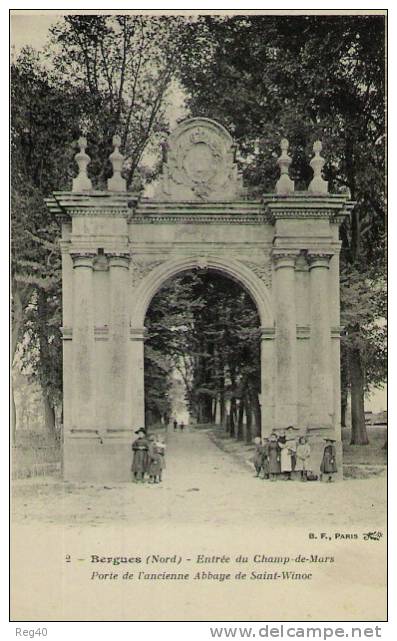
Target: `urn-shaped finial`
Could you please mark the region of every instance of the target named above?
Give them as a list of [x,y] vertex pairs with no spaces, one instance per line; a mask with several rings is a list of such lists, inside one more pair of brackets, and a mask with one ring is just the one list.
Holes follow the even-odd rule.
[[276,184],[276,192],[279,194],[286,194],[290,193],[294,191],[294,181],[291,180],[288,173],[290,165],[292,161],[291,157],[287,153],[288,151],[289,143],[287,139],[282,139],[280,143],[281,151],[281,155],[276,162],[280,169],[280,177]]
[[313,178],[308,187],[308,191],[312,193],[323,194],[328,194],[328,182],[323,179],[322,174],[322,170],[325,163],[324,158],[320,154],[322,150],[322,144],[320,140],[316,140],[313,145],[314,156],[310,162],[310,166],[312,167],[314,173]]
[[87,167],[91,160],[87,153],[86,154],[87,141],[85,137],[81,136],[78,141],[79,151],[75,156],[75,160],[79,170],[77,177],[73,179],[72,191],[75,192],[88,191],[92,190],[92,184],[87,174]]
[[113,175],[107,182],[108,186],[108,190],[113,191],[126,191],[126,180],[122,177],[121,173],[123,166],[124,158],[119,149],[121,143],[121,139],[119,135],[114,135],[112,141],[113,142],[114,150],[109,158],[113,168]]

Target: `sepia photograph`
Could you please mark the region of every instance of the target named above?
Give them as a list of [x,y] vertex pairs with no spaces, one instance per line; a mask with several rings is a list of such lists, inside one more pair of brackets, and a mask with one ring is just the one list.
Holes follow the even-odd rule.
[[10,206],[11,346],[10,350],[11,570],[10,621],[387,621],[387,467],[386,80],[387,10],[16,10],[10,10]]

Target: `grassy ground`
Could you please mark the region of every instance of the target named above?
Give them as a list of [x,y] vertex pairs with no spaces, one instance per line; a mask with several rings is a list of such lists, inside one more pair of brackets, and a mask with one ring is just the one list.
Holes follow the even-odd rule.
[[[365,446],[350,445],[350,429],[344,429],[342,434],[343,444],[343,469],[345,478],[366,478],[384,473],[387,463],[387,451],[383,448],[386,438],[387,428],[382,426],[371,426],[367,427],[370,444]],[[197,427],[203,429],[210,429],[212,434],[212,438],[220,448],[232,455],[242,462],[249,464],[254,454],[254,445],[232,439],[227,435],[222,427],[213,425],[203,425]]]

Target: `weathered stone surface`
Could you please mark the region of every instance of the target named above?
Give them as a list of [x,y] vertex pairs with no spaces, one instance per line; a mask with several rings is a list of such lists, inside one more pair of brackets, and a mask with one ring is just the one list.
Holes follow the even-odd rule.
[[203,118],[194,118],[185,121],[170,135],[167,146],[167,160],[163,167],[163,172],[155,193],[155,200],[167,200],[171,201],[188,200],[224,200],[238,198],[243,192],[242,184],[234,158],[234,145],[232,139],[224,127],[209,119]]

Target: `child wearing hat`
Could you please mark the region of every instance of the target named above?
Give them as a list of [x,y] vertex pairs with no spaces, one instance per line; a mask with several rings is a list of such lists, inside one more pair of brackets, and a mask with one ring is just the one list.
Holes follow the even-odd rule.
[[148,455],[149,443],[146,437],[146,431],[144,428],[140,428],[134,432],[139,436],[132,444],[133,458],[131,469],[135,482],[144,482],[144,478],[148,465]]
[[326,438],[322,461],[320,467],[320,480],[322,480],[324,475],[328,475],[328,482],[333,482],[333,474],[337,473],[336,458],[336,450],[334,444],[336,439],[330,438]]
[[148,457],[149,461],[148,465],[149,483],[156,483],[160,482],[161,472],[161,467],[162,461],[161,456],[158,450],[155,435],[150,435],[149,440]]
[[268,462],[269,476],[270,480],[275,481],[277,476],[281,473],[280,462],[280,450],[277,438],[277,434],[273,431],[270,436],[269,441],[267,448],[268,456]]

